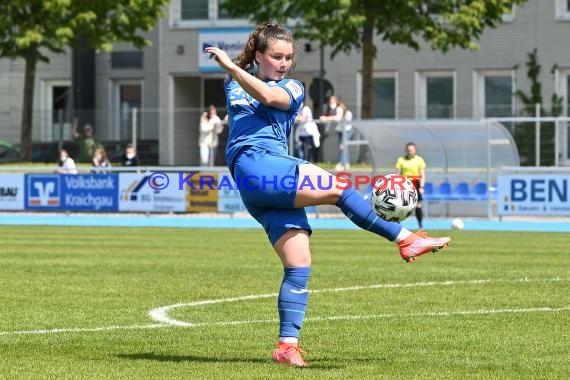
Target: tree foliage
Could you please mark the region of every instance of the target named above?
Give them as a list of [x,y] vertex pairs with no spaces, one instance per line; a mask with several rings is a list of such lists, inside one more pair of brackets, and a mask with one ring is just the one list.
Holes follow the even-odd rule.
[[[539,104],[541,116],[560,116],[563,111],[563,104],[564,98],[554,93],[550,96],[550,109],[546,111],[542,90],[542,84],[540,81],[540,75],[542,68],[539,59],[537,49],[535,49],[527,54],[528,60],[526,63],[527,71],[527,76],[530,82],[530,88],[528,93],[520,89],[515,90],[515,95],[521,102],[523,106],[521,114],[524,116],[536,116],[536,105]],[[514,137],[519,153],[522,165],[536,165],[535,161],[536,157],[535,145],[536,139],[534,123],[523,123],[513,130]],[[555,137],[556,129],[554,123],[546,122],[542,122],[540,132],[540,140],[541,146],[539,159],[542,166],[549,166],[555,164],[555,155],[559,153],[555,151]],[[552,74],[556,69],[556,63],[551,70]]]
[[355,49],[361,49],[363,53],[362,67],[363,75],[363,117],[368,117],[370,113],[372,88],[371,84],[373,59],[378,51],[373,42],[374,35],[387,42],[405,45],[417,50],[421,47],[423,41],[427,42],[433,49],[445,52],[454,47],[476,50],[478,46],[476,42],[486,28],[496,28],[502,21],[503,15],[511,13],[512,4],[522,4],[527,0],[335,0],[225,0],[223,4],[232,16],[247,17],[256,22],[271,20],[286,22],[293,27],[296,36],[320,41],[325,45],[332,47],[332,57],[341,52],[347,53]]
[[[539,79],[542,66],[539,62],[537,49],[535,48],[533,51],[527,54],[528,60],[526,63],[527,71],[527,76],[530,81],[530,93],[527,93],[520,89],[516,90],[515,94],[523,104],[523,113],[528,116],[534,116],[536,112],[536,104],[540,104],[541,109],[540,115],[544,116],[560,116],[563,110],[563,97],[559,96],[555,93],[552,94],[550,99],[551,103],[549,112],[544,107],[544,102],[542,92],[542,84]],[[556,65],[554,65],[551,70],[552,74],[556,69]]]
[[149,43],[139,32],[152,30],[162,12],[163,7],[169,0],[1,0],[0,5],[0,57],[14,59],[23,58],[26,63],[22,124],[22,159],[30,159],[31,139],[33,84],[36,66],[39,61],[49,62],[49,53],[62,54],[67,46],[72,46],[109,51],[115,41],[127,41],[141,48]]
[[162,13],[162,8],[169,0],[99,0],[95,1],[75,0],[3,0],[0,4],[0,57],[22,58],[29,49],[37,49],[39,60],[48,61],[47,52],[62,53],[66,46],[77,44],[77,36],[82,36],[81,43],[83,47],[91,47],[105,51],[111,50],[114,41],[129,41],[139,48],[149,44],[139,33],[153,28],[158,18]]

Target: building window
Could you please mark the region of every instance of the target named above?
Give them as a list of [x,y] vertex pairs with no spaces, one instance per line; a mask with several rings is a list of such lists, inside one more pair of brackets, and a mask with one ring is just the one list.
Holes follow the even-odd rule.
[[209,0],[181,0],[181,20],[194,20],[209,19]]
[[560,21],[570,21],[570,0],[555,0],[556,4],[556,19]]
[[570,97],[568,91],[569,88],[570,90],[570,75],[566,75],[566,86],[565,90],[566,106],[566,115],[569,116],[570,116]]
[[133,109],[137,108],[136,123],[136,133],[137,139],[141,137],[142,114],[141,110],[142,104],[142,86],[141,82],[121,81],[116,81],[113,87],[113,105],[112,109],[113,119],[113,125],[112,134],[114,138],[123,141],[132,141],[134,120]]
[[223,27],[251,27],[251,22],[246,19],[239,19],[231,18],[228,13],[223,7],[223,3],[227,0],[171,0],[169,8],[170,26],[176,28],[200,28]]
[[[563,152],[566,151],[565,165],[570,165],[570,124],[566,124],[565,128],[561,130],[562,136],[562,141],[566,140],[566,146],[562,150]],[[566,77],[566,116],[570,116],[570,95],[568,91],[570,88],[570,73]],[[566,137],[566,139],[563,138]]]
[[57,81],[52,81],[48,80],[41,83],[42,88],[41,93],[42,98],[41,103],[42,110],[41,127],[41,141],[58,141],[60,137],[64,140],[68,140],[72,137],[70,133],[71,127],[71,81],[67,80]]
[[395,75],[381,76],[375,77],[373,79],[372,118],[397,118],[397,90],[396,77]]
[[515,4],[511,4],[510,8],[510,13],[504,13],[502,16],[502,21],[506,23],[509,23],[514,22],[515,18],[516,6]]
[[478,71],[474,72],[474,102],[473,117],[513,117],[515,112],[514,107],[514,74],[512,70],[497,70],[495,71]]
[[512,76],[485,76],[484,81],[484,91],[485,117],[508,117],[512,116],[513,104],[513,95]]
[[228,13],[222,6],[222,4],[226,1],[224,0],[218,0],[218,4],[217,8],[218,12],[218,18],[221,19],[229,19],[231,18]]
[[144,53],[141,51],[119,51],[115,52],[111,52],[111,69],[142,69],[144,61]]
[[426,77],[426,118],[454,118],[454,85],[453,76],[447,77]]
[[434,71],[428,72],[416,72],[415,77],[415,113],[417,118],[455,118],[456,108],[455,72]]

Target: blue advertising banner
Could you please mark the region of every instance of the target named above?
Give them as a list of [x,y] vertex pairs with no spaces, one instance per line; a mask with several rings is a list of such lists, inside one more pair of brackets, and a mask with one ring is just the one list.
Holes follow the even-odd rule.
[[240,195],[239,190],[237,190],[237,185],[228,172],[226,175],[229,186],[222,186],[219,191],[218,198],[218,212],[223,213],[246,212],[247,210],[244,205]]
[[499,215],[570,215],[570,175],[550,174],[513,174],[511,175],[501,175],[498,179],[498,195],[497,202]]
[[27,174],[25,181],[25,206],[26,210],[67,211],[118,211],[118,174]]
[[199,70],[201,72],[223,72],[224,70],[220,68],[216,60],[210,59],[210,55],[203,52],[204,48],[211,46],[217,47],[223,50],[232,58],[234,58],[239,55],[247,41],[252,30],[250,29],[235,29],[218,28],[214,29],[205,29],[199,30],[198,39],[198,49],[197,53]]

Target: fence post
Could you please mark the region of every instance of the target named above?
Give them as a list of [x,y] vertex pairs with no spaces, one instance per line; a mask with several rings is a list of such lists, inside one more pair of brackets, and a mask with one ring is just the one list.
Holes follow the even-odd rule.
[[135,106],[132,110],[132,142],[131,142],[136,153],[137,149],[137,109]]
[[487,217],[489,220],[492,219],[492,207],[491,192],[490,190],[492,186],[492,159],[491,136],[491,127],[490,122],[488,119],[486,122],[487,146],[487,190]]
[[541,124],[540,126],[541,111],[541,107],[540,103],[536,103],[535,106],[535,166],[540,166],[540,132]]
[[558,118],[557,118],[554,125],[554,136],[555,142],[554,140],[555,145],[554,154],[554,166],[557,167],[559,166],[559,153],[560,149],[559,134],[559,122]]
[[58,121],[59,127],[58,146],[58,152],[62,150],[63,148],[63,110],[61,107],[58,111]]

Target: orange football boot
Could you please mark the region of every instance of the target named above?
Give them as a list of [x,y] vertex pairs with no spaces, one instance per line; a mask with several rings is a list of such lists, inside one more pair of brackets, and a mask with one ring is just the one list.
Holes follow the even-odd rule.
[[302,355],[306,353],[296,344],[280,342],[277,347],[274,351],[272,357],[274,362],[283,364],[287,364],[298,367],[308,367],[307,363],[303,360]]
[[416,260],[418,256],[432,252],[436,252],[446,247],[452,238],[447,237],[437,238],[432,238],[428,237],[427,233],[423,231],[419,231],[415,233],[412,233],[409,237],[398,243],[398,245],[401,257],[406,261],[410,263]]

